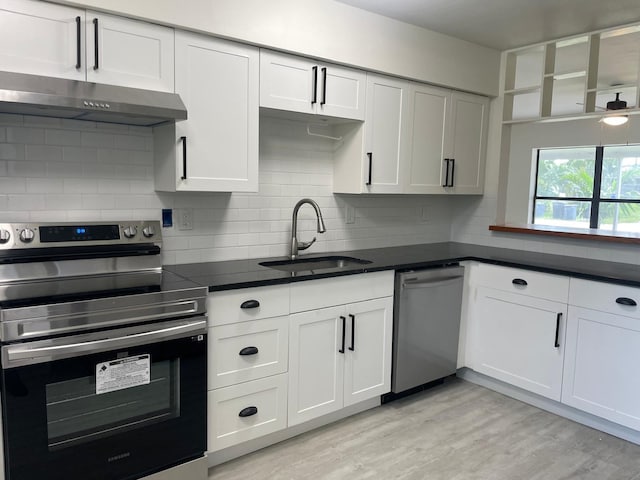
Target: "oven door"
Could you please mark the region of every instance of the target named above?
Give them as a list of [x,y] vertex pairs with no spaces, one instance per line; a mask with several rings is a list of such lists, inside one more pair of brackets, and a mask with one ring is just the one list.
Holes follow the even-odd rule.
[[7,480],[75,479],[112,480],[136,479],[201,456],[206,451],[206,322],[204,317],[148,325],[19,344],[2,346],[2,406],[5,447],[5,471]]

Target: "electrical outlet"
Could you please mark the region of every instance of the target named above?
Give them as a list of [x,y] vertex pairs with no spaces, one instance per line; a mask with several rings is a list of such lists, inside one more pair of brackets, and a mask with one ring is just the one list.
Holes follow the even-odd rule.
[[176,223],[178,227],[178,230],[193,230],[193,209],[184,208],[186,209],[181,209],[176,211],[176,219],[177,217]]
[[346,205],[345,208],[345,223],[348,224],[354,224],[355,222],[355,207],[354,207],[350,205]]
[[421,222],[424,223],[428,223],[429,221],[429,215],[427,207],[422,207],[421,212]]

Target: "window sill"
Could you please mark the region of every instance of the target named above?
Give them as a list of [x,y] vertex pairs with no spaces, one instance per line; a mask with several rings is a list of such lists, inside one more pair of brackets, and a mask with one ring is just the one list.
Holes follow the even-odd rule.
[[514,233],[536,235],[561,237],[574,239],[587,240],[602,241],[627,244],[640,244],[640,234],[636,233],[619,232],[615,233],[611,231],[592,229],[585,229],[562,227],[546,226],[530,224],[525,224],[521,225],[490,225],[488,230],[499,232]]

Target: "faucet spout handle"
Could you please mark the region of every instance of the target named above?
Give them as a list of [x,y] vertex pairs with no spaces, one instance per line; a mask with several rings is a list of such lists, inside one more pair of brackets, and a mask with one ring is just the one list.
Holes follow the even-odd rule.
[[312,237],[314,238],[311,241],[307,242],[301,242],[303,241],[298,242],[298,250],[304,250],[308,248],[316,241],[316,237]]

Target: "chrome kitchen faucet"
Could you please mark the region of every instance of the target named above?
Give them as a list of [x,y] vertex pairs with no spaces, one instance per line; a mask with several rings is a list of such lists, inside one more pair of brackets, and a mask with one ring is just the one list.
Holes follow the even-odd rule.
[[297,218],[300,207],[304,204],[309,204],[314,208],[317,218],[317,233],[324,233],[326,230],[320,208],[314,200],[308,198],[304,198],[297,202],[293,211],[291,237],[291,252],[290,256],[293,261],[298,257],[298,251],[308,249],[316,240],[316,236],[309,242],[299,242],[297,238]]

